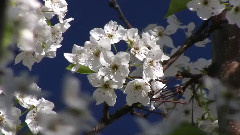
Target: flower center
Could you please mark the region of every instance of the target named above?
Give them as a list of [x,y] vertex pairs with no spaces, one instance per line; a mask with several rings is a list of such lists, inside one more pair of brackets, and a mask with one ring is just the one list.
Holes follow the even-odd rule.
[[135,90],[141,90],[142,88],[143,87],[139,84],[135,84],[134,87]]
[[157,36],[160,37],[162,37],[164,35],[162,31],[159,31]]
[[111,67],[112,70],[117,71],[119,69],[119,65],[117,64],[113,64]]
[[148,63],[149,66],[153,66],[154,64],[153,65],[153,60],[149,60]]
[[137,51],[141,49],[137,46],[133,48],[135,49],[133,50],[135,50]]
[[129,39],[127,41],[130,47],[131,45],[131,48],[134,44],[134,41],[133,41]]
[[108,34],[107,37],[111,39],[113,38],[113,35],[112,34]]
[[101,51],[98,49],[96,50],[95,50],[93,54],[95,55],[93,56],[100,57],[100,55]]
[[102,87],[105,89],[111,89],[111,86],[108,80],[106,83],[105,81]]

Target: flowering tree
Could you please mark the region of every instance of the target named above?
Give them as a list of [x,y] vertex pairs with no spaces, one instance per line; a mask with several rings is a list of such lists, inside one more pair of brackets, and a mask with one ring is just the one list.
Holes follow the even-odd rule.
[[[183,135],[188,134],[207,134],[236,135],[240,134],[239,113],[240,65],[240,49],[239,45],[240,25],[240,0],[171,0],[168,11],[165,16],[168,24],[166,27],[150,24],[140,32],[137,28],[133,28],[121,10],[116,0],[110,0],[109,5],[117,11],[121,19],[127,27],[121,26],[118,22],[110,20],[103,28],[93,28],[90,32],[90,38],[82,46],[74,44],[72,51],[62,54],[70,64],[66,69],[78,74],[87,74],[87,78],[92,86],[96,88],[92,96],[97,105],[104,104],[102,117],[97,123],[87,108],[92,99],[84,93],[80,93],[79,82],[77,78],[70,75],[66,76],[63,88],[63,101],[67,108],[60,112],[53,111],[54,103],[45,99],[43,93],[32,77],[25,73],[15,77],[12,70],[8,65],[12,60],[16,64],[21,63],[31,71],[33,65],[40,62],[44,57],[51,58],[56,57],[56,50],[62,46],[63,35],[70,27],[74,19],[65,17],[68,9],[66,0],[45,0],[41,2],[37,0],[2,0],[0,15],[4,20],[0,22],[0,41],[1,45],[0,56],[0,133],[5,135],[26,134],[62,135],[81,134],[87,135],[100,133],[103,129],[128,113],[136,117],[139,125],[143,131],[139,133],[149,135],[158,134],[162,135],[173,134]],[[183,53],[192,46],[203,47],[208,43],[212,43],[212,59],[208,60],[202,58],[192,61]],[[187,24],[182,24],[174,13],[185,9],[194,10],[203,21],[201,25],[195,30],[195,25],[192,21]],[[126,95],[125,105],[110,114],[109,109],[115,105],[118,97],[116,91],[121,92]],[[179,47],[175,46],[171,36],[178,32],[182,30],[186,37],[186,41]],[[148,116],[154,114],[163,119],[156,123],[147,122]]]

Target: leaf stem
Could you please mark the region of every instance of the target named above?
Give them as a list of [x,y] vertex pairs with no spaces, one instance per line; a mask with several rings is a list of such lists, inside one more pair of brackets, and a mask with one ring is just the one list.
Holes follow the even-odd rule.
[[116,47],[115,44],[112,44],[114,49],[116,53],[118,52]]

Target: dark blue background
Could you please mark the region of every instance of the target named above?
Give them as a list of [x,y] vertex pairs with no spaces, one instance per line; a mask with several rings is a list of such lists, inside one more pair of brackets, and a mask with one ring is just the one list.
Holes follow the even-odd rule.
[[[61,101],[61,93],[63,80],[66,73],[72,73],[64,69],[70,64],[64,57],[62,53],[70,53],[74,44],[83,45],[85,41],[89,40],[89,31],[94,28],[103,28],[105,24],[112,20],[117,22],[126,28],[125,24],[119,18],[119,16],[115,10],[108,5],[108,0],[68,0],[68,9],[67,18],[72,16],[75,20],[71,22],[71,27],[64,35],[64,39],[62,43],[63,46],[57,51],[57,57],[53,59],[45,58],[38,64],[35,63],[30,74],[38,77],[38,83],[39,87],[51,93],[51,95],[46,98],[55,103],[55,110],[60,110],[64,107]],[[132,26],[139,29],[140,31],[149,24],[156,23],[160,25],[166,26],[167,22],[163,17],[167,11],[170,0],[118,0],[120,7]],[[126,115],[103,130],[102,134],[107,135],[113,134],[116,135],[131,135],[140,131],[135,122],[130,115]],[[210,45],[206,46],[208,47],[202,48],[193,47],[188,49],[185,55],[189,56],[193,61],[200,57],[210,58],[211,50]],[[186,10],[176,14],[179,19],[185,24],[194,21],[197,27],[202,21],[196,15],[196,13]],[[75,74],[73,74],[81,80],[82,89],[90,94],[96,89],[90,85],[85,75]],[[125,97],[120,90],[115,90],[118,96],[116,105],[111,110],[112,112],[126,103]],[[182,44],[185,39],[184,31],[181,31],[172,36],[175,47]],[[96,106],[94,102],[91,106],[92,113],[98,121],[102,115],[102,105]],[[21,71],[28,71],[28,69],[21,64],[17,64],[14,68],[17,74]],[[148,119],[153,120],[160,116],[152,114]]]

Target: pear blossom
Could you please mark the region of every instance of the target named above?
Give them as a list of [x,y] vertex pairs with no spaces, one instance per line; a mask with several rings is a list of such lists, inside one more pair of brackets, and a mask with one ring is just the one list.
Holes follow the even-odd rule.
[[168,24],[165,30],[167,34],[172,34],[176,33],[176,32],[179,28],[183,28],[185,26],[182,26],[182,24],[178,19],[176,16],[177,15],[172,14],[174,15],[172,15],[168,17],[167,16],[167,21],[169,25]]
[[84,53],[85,52],[84,47],[79,46],[75,44],[74,45],[72,49],[72,53],[64,53],[64,57],[71,63],[76,65],[71,69],[71,71],[76,72],[80,66],[81,65],[85,64],[86,62],[86,57]]
[[49,35],[50,35],[52,30],[51,26],[48,25],[45,18],[40,18],[36,24],[36,25],[33,30],[34,38],[36,42],[36,44],[35,42],[36,46],[41,46],[42,48],[43,43],[44,43],[48,42],[46,41],[49,40]]
[[138,29],[134,28],[130,28],[132,29],[128,29],[126,33],[123,38],[123,40],[124,40],[129,44],[127,45],[131,46],[135,43],[137,43],[140,39],[138,32]]
[[143,64],[143,78],[149,81],[149,80],[154,79],[158,79],[156,78],[163,77],[163,75],[164,77],[163,68],[160,62],[161,62],[162,57],[163,53],[161,50],[153,50],[148,53],[146,58]]
[[[157,41],[155,42],[159,45],[161,45],[161,47],[164,45],[168,46],[166,47],[174,48],[174,45],[172,40],[169,35],[170,35],[176,30],[169,30],[165,29],[161,26],[157,26],[155,27],[151,30],[147,31],[151,34],[150,35],[154,36],[154,37]],[[170,26],[169,29],[171,29]]]
[[145,58],[147,53],[149,50],[144,44],[139,35],[138,34],[138,29],[134,28],[130,28],[132,29],[128,29],[124,37],[123,36],[123,40],[125,40],[126,44],[127,42],[130,48],[131,46],[131,50],[130,51],[132,55],[133,55],[141,61]]
[[122,83],[117,82],[113,82],[115,81],[109,79],[109,78],[105,76],[105,77],[102,76],[97,73],[94,73],[87,76],[90,83],[95,87],[97,87],[98,88],[94,91],[93,96],[97,102],[96,103],[97,105],[102,103],[105,102],[110,106],[114,106],[115,102],[116,104],[116,99],[117,97],[114,91],[114,89],[120,88],[122,87]]
[[45,98],[42,98],[38,100],[38,104],[36,106],[32,106],[33,109],[31,110],[27,113],[25,122],[26,122],[30,130],[35,134],[39,133],[39,132],[42,128],[39,124],[39,122],[38,118],[40,114],[42,115],[46,115],[55,114],[57,113],[52,110],[54,108],[54,104],[53,103],[49,101],[44,99]]
[[[67,5],[68,5],[66,1],[64,0],[44,0],[45,2],[44,6],[54,12],[54,13],[58,15],[59,21],[62,22],[65,17],[67,10]],[[51,19],[50,17],[49,19]]]
[[29,109],[30,107],[35,106],[38,104],[38,100],[37,93],[39,93],[41,90],[42,89],[38,87],[36,83],[32,83],[30,86],[30,89],[29,90],[25,90],[23,93],[23,90],[17,91],[16,90],[15,96],[18,100],[18,102],[22,107],[27,108]]
[[187,26],[183,27],[188,30],[186,31],[185,32],[185,33],[188,39],[192,34],[192,33],[195,28],[195,24],[192,22],[190,22]]
[[142,35],[142,39],[144,46],[146,46],[148,49],[153,50],[159,50],[160,48],[160,46],[156,44],[156,39],[151,36],[148,32],[143,32]]
[[[32,30],[32,29],[41,17],[37,12],[38,12],[37,8],[30,7],[32,6],[26,2],[22,2],[18,0],[14,2],[16,2],[16,5],[8,7],[6,13],[6,21],[8,25],[9,28],[13,29],[12,38],[11,36],[12,40],[11,44],[17,42],[17,45],[20,50],[22,50],[31,51],[35,49],[35,46],[34,41],[35,43],[34,36]],[[38,3],[38,6],[40,6],[40,4],[38,1],[34,0],[32,1]]]
[[231,10],[226,12],[226,19],[228,20],[229,24],[236,24],[239,28],[240,26],[240,1],[234,0],[229,0],[229,3],[233,6]]
[[125,94],[127,94],[126,98],[127,104],[131,106],[133,103],[137,103],[138,102],[144,105],[145,106],[149,105],[150,101],[150,98],[148,96],[148,92],[152,91],[151,90],[149,83],[145,80],[141,79],[135,79],[135,80],[128,82],[128,83],[124,91]]
[[125,82],[125,78],[128,76],[129,72],[129,63],[128,65],[130,58],[130,54],[125,52],[119,52],[115,55],[110,51],[106,52],[106,51],[100,54],[100,60],[101,64],[105,67],[100,68],[99,73],[103,75],[105,75],[109,78],[116,82],[120,82],[124,83]]
[[197,14],[201,19],[206,20],[208,19],[212,16],[218,15],[219,14],[225,9],[225,5],[220,3],[220,1],[218,0],[192,0],[187,3],[187,7],[192,11],[197,11]]
[[130,49],[131,54],[132,54],[141,61],[143,61],[144,58],[146,58],[146,56],[149,50],[146,46],[145,47],[143,43],[141,40],[137,43],[134,43],[132,46],[131,51]]
[[31,53],[33,52],[29,52],[25,51],[20,53],[16,56],[15,60],[15,64],[17,64],[22,61],[23,65],[27,66],[29,69],[30,70],[31,70],[33,65],[36,61],[36,58],[34,58],[34,54]]
[[[43,9],[41,12],[42,5],[39,1],[33,0],[29,2],[25,0],[14,0],[7,10],[7,16],[6,20],[8,25],[13,31],[11,37],[12,44],[17,43],[17,46],[21,52],[16,56],[15,63],[16,64],[20,63],[20,61],[31,70],[34,63],[38,63],[45,57],[53,58],[56,57],[56,53],[57,49],[61,47],[61,42],[63,39],[62,35],[70,26],[69,22],[73,20],[73,18],[64,19],[60,17],[60,23],[56,23],[54,26],[50,26],[46,21],[50,21],[45,18]],[[51,0],[46,0],[45,3],[46,8],[50,8],[56,9],[53,13],[57,14],[62,11],[56,11],[58,6],[60,8],[62,4],[67,6],[66,0],[57,0],[49,1]]]
[[101,40],[99,39],[104,38],[110,39],[112,45],[113,44],[118,43],[119,41],[123,39],[123,37],[125,34],[127,30],[122,27],[122,26],[117,24],[117,22],[111,20],[111,21],[104,26],[104,29],[100,28],[94,28],[94,29],[90,31],[90,35],[97,40]]
[[0,109],[0,117],[1,121],[0,126],[0,133],[4,134],[5,135],[15,135],[17,130],[17,128],[20,124],[21,122],[19,118],[21,114],[21,110],[15,107],[12,107],[6,108],[3,106],[1,106]]
[[111,44],[109,39],[102,39],[98,41],[92,37],[90,37],[90,41],[86,41],[84,45],[86,59],[87,59],[86,63],[84,65],[88,66],[88,67],[94,71],[98,72],[98,71],[102,66],[100,60],[100,54],[104,51],[110,51],[111,49]]

